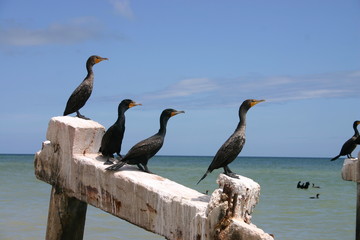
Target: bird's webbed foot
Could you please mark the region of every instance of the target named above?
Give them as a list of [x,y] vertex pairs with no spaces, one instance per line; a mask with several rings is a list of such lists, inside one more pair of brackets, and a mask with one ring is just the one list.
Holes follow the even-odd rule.
[[224,171],[224,174],[232,178],[239,179],[241,178],[236,174],[234,173],[225,173]]
[[80,118],[84,119],[85,120],[90,120],[90,118],[88,118],[81,114],[79,113],[81,112],[77,111],[77,117]]
[[138,168],[142,171],[146,172],[150,174],[153,174],[148,168],[146,165],[141,166],[141,164],[137,164]]
[[234,178],[239,179],[239,175],[238,177],[237,174],[231,171],[229,167],[227,166],[225,166],[224,169],[224,174],[230,177]]
[[115,164],[111,161],[110,161],[109,157],[105,163],[104,161],[104,165],[110,165]]

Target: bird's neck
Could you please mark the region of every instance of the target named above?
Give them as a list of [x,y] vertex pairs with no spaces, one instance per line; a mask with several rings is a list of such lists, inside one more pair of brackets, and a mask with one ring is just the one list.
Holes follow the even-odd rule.
[[160,128],[158,132],[159,135],[165,136],[166,132],[167,123],[169,119],[170,118],[163,118],[165,119],[160,119]]
[[359,136],[359,132],[356,125],[355,127],[354,125],[354,128],[355,134],[353,135],[358,136]]
[[86,81],[93,81],[94,75],[92,68],[93,66],[91,64],[87,64],[86,66],[87,70],[87,75],[85,79],[84,80],[84,81],[88,80]]
[[239,122],[237,127],[236,130],[237,131],[241,129],[245,129],[246,125],[246,115],[247,111],[246,110],[240,109],[239,114]]
[[125,122],[125,116],[124,111],[119,111],[118,113],[118,117],[116,123],[117,124],[124,124]]

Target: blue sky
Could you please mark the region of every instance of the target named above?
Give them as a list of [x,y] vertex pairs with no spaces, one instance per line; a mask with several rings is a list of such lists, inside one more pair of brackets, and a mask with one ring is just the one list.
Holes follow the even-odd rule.
[[360,87],[360,3],[354,0],[252,1],[143,1],[119,0],[77,1],[1,0],[0,5],[0,77],[2,85],[0,89],[1,106],[0,153],[34,153],[40,149],[45,137],[48,121],[54,116],[62,115],[68,97],[86,75],[85,62],[90,55],[96,54],[110,59],[94,66],[95,80],[93,95],[80,112],[108,128],[116,119],[117,104],[123,99],[130,98],[144,105],[130,109],[126,114],[127,120],[126,131],[122,149],[124,153],[135,143],[155,133],[159,127],[158,119],[162,110],[170,107],[187,112],[169,120],[166,142],[159,154],[168,155],[213,155],[234,130],[238,122],[238,109],[243,100],[250,98],[266,99],[265,103],[258,104],[248,112],[247,141],[241,156],[279,156],[332,157],[338,154],[343,143],[353,134],[352,122],[360,119],[359,99]]

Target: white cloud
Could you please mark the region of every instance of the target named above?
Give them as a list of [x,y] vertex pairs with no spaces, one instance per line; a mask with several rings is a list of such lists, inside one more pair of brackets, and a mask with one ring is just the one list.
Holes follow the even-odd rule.
[[159,99],[172,98],[190,96],[196,94],[198,94],[208,92],[214,90],[216,87],[216,85],[208,79],[204,78],[196,78],[194,79],[186,79],[168,87],[168,88],[156,93],[155,95],[149,96],[149,98]]
[[243,99],[254,98],[265,99],[272,102],[281,101],[289,101],[326,98],[337,98],[360,97],[359,71],[349,71],[347,72],[337,72],[312,75],[292,76],[257,76],[241,77],[233,79],[210,79],[206,78],[186,79],[179,82],[159,91],[145,94],[145,100],[150,101],[155,105],[159,99],[178,105],[186,105],[194,107],[201,106],[216,106],[220,104],[224,106],[238,105]]
[[79,43],[100,38],[102,35],[102,28],[98,21],[94,18],[90,17],[86,17],[82,18],[73,19],[66,23],[54,23],[44,28],[39,28],[35,29],[17,25],[18,26],[10,26],[6,28],[0,28],[0,44],[11,46],[35,46],[51,44],[58,44],[63,45]]
[[133,19],[134,17],[134,15],[132,9],[130,5],[130,1],[128,0],[109,0],[109,3],[112,4],[116,12],[123,16],[124,17],[128,19]]

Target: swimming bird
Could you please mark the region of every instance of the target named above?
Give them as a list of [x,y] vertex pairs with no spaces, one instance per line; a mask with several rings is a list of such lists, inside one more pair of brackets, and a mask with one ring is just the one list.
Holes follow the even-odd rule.
[[310,184],[310,182],[305,182],[307,183],[303,183],[300,188],[303,189],[308,189],[308,188]]
[[217,152],[206,172],[203,176],[198,182],[197,184],[206,177],[208,173],[211,173],[214,169],[223,168],[224,170],[224,174],[234,178],[238,178],[236,174],[231,171],[228,166],[238,155],[241,151],[245,143],[246,118],[246,114],[250,108],[259,103],[265,101],[265,100],[246,99],[241,105],[239,109],[239,122],[235,131],[226,141],[220,148]]
[[358,139],[359,137],[359,132],[357,128],[357,127],[360,123],[360,121],[354,121],[353,126],[354,132],[355,132],[353,136],[344,143],[339,154],[335,157],[330,160],[333,161],[337,159],[341,156],[347,155],[348,158],[353,158],[351,155],[351,154],[355,149],[357,145],[358,144],[360,143]]
[[308,197],[311,199],[319,199],[319,195],[321,194],[316,194],[316,196],[314,197]]
[[297,184],[297,188],[301,188],[301,182],[300,180]]
[[147,166],[148,160],[154,156],[161,148],[163,145],[166,132],[167,123],[170,118],[176,115],[185,112],[183,111],[178,111],[174,109],[166,109],[161,113],[160,120],[160,128],[158,132],[154,135],[146,139],[141,141],[132,147],[129,151],[120,162],[112,165],[105,169],[111,171],[116,171],[120,169],[123,165],[128,164],[133,165],[137,165],[139,169],[147,173],[151,173]]
[[76,112],[77,116],[77,117],[85,119],[90,119],[80,114],[79,110],[83,107],[89,98],[92,92],[93,87],[94,75],[93,71],[92,69],[95,64],[108,59],[93,55],[89,57],[86,63],[87,75],[80,85],[74,90],[67,102],[65,110],[63,115],[65,116],[72,113]]
[[315,186],[314,182],[313,184],[312,182],[312,188],[320,188],[320,186]]
[[118,106],[118,117],[115,123],[107,130],[102,138],[101,145],[99,152],[101,152],[104,157],[107,157],[107,161],[103,164],[108,165],[114,164],[109,158],[114,158],[113,154],[116,153],[120,158],[122,157],[120,153],[121,149],[122,142],[125,130],[125,111],[132,107],[137,106],[142,104],[137,103],[129,99],[126,99],[121,101],[121,102]]

